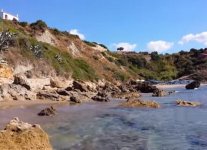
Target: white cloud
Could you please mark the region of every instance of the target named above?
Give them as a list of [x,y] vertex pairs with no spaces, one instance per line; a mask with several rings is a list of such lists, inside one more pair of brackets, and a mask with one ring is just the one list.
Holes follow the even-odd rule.
[[73,29],[69,31],[69,33],[74,35],[78,35],[81,40],[85,40],[85,35],[81,33],[76,29]]
[[200,32],[202,33],[194,34],[190,34],[183,36],[181,40],[180,39],[179,44],[183,44],[182,45],[189,42],[193,41],[204,44],[206,47],[207,45],[207,32]]
[[162,52],[167,50],[173,47],[174,43],[172,42],[168,42],[160,40],[158,41],[152,41],[147,44],[147,49],[148,47],[149,51],[153,52],[152,51]]
[[137,44],[131,44],[126,42],[123,42],[119,43],[113,45],[117,48],[122,47],[124,48],[124,51],[134,51],[137,46]]

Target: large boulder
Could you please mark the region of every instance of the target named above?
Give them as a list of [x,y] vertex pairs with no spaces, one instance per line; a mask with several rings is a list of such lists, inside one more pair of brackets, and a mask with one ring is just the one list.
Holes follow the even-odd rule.
[[38,116],[52,116],[56,114],[56,109],[52,106],[49,107],[42,110],[38,113]]
[[201,87],[200,86],[200,82],[198,81],[194,81],[186,85],[186,89],[193,89]]
[[3,150],[47,150],[52,150],[51,144],[50,144],[48,136],[39,125],[32,125],[21,121],[17,118],[14,118],[14,119],[10,121],[11,122],[7,124],[4,130],[1,130],[0,135],[0,149]]
[[136,100],[134,99],[130,100],[132,99],[127,100],[127,101],[122,103],[120,106],[123,107],[137,108],[141,107],[152,108],[160,108],[160,104],[154,101],[145,101],[137,99]]

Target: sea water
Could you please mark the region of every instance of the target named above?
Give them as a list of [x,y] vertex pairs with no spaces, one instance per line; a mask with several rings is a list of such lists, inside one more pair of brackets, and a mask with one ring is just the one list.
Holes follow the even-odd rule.
[[[115,100],[108,103],[92,103],[70,106],[61,106],[57,107],[58,114],[53,117],[40,117],[35,114],[46,106],[36,106],[24,108],[17,108],[6,110],[0,110],[1,125],[9,119],[10,119],[14,116],[18,116],[23,120],[32,123],[39,123],[49,135],[54,149],[59,150],[207,150],[207,86],[203,86],[196,90],[187,90],[183,88],[169,89],[178,91],[166,97],[152,97],[151,94],[142,94],[142,98],[148,100],[154,100],[160,103],[161,107],[160,109],[138,108],[123,108],[118,106],[121,101]],[[175,103],[177,99],[182,99],[192,101],[197,101],[202,103],[202,106],[198,107],[178,107]]]

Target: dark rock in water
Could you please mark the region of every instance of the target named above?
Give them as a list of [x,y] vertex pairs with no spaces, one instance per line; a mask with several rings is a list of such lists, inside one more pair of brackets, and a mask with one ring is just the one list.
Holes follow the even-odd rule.
[[56,114],[56,109],[52,106],[47,108],[46,108],[39,112],[38,115],[41,116],[52,116]]
[[71,102],[77,103],[81,103],[81,101],[75,97],[73,96],[71,96],[70,99]]
[[110,101],[108,97],[103,97],[99,96],[95,95],[97,96],[92,97],[92,100],[100,102],[109,102]]
[[170,93],[163,90],[157,89],[153,92],[153,95],[151,96],[156,97],[162,97],[170,94]]
[[193,89],[201,87],[200,86],[200,82],[198,81],[194,81],[190,83],[191,84],[186,85],[186,89]]
[[74,81],[73,84],[73,88],[81,91],[82,92],[87,92],[87,87],[86,87],[82,84],[80,82]]

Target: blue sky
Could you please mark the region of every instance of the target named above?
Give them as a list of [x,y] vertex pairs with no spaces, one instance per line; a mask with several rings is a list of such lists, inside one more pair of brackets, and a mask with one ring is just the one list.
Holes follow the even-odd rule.
[[44,20],[49,26],[57,28],[61,30],[71,31],[73,33],[78,34],[86,40],[99,42],[106,45],[111,49],[115,51],[116,47],[123,46],[127,50],[145,51],[147,50],[152,51],[156,50],[162,53],[170,53],[182,50],[187,50],[191,48],[200,48],[207,47],[207,13],[206,8],[207,4],[207,0],[14,0],[1,0],[0,4],[0,8],[4,9],[4,10],[14,14],[19,14],[21,21],[33,22],[39,19]]

